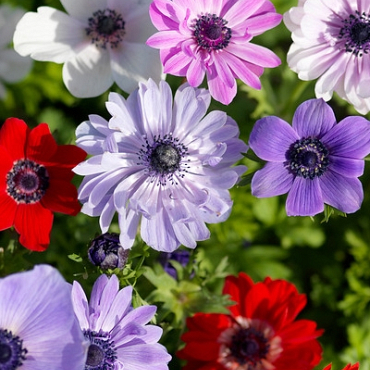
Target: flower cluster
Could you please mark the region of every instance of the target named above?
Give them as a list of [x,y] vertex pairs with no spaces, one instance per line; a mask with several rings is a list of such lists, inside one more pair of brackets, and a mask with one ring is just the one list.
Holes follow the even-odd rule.
[[127,100],[115,93],[110,93],[107,108],[112,117],[108,122],[100,116],[92,115],[76,129],[77,144],[93,156],[73,169],[77,174],[85,176],[79,190],[79,198],[83,204],[82,212],[92,216],[100,216],[100,225],[103,232],[107,231],[116,210],[119,215],[120,241],[123,248],[130,248],[134,241],[139,223],[141,220],[141,236],[148,245],[157,250],[170,252],[182,245],[194,249],[197,241],[209,238],[209,232],[204,223],[216,223],[226,220],[230,213],[232,204],[228,190],[236,183],[246,167],[241,165],[232,167],[247,149],[246,144],[238,138],[239,132],[236,122],[223,112],[214,111],[206,115],[210,102],[210,95],[206,90],[194,88],[184,83],[176,93],[172,106],[172,95],[169,85],[163,81],[158,86],[150,79],[147,84],[141,83],[138,90],[132,93]]

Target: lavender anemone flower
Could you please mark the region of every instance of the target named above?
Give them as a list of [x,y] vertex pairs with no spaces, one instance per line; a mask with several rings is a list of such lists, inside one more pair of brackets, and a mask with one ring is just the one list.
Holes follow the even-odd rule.
[[57,270],[47,265],[37,265],[31,271],[16,273],[0,279],[0,370],[14,370],[19,368],[23,370],[81,370],[86,360],[86,342],[80,329],[73,310],[71,299],[71,286],[65,281]]
[[139,89],[132,93],[126,100],[118,94],[112,92],[106,105],[112,117],[109,122],[96,115],[89,116],[90,121],[84,122],[76,129],[77,144],[93,156],[73,169],[77,174],[85,176],[79,189],[79,199],[83,202],[82,212],[92,216],[100,216],[100,225],[103,233],[107,231],[116,210],[120,229],[120,241],[123,248],[128,249],[133,243],[141,220],[141,237],[148,245],[157,250],[171,252],[181,245],[195,249],[197,241],[209,238],[209,231],[204,223],[217,223],[226,220],[231,211],[232,203],[228,189],[235,185],[246,168],[245,166],[232,166],[242,157],[241,152],[247,151],[247,145],[238,138],[239,130],[236,122],[221,111],[213,111],[206,115],[211,98],[207,90],[194,88],[185,83],[177,92],[172,107],[172,93],[169,85],[163,81],[158,86],[150,79],[147,84],[139,83]]
[[287,59],[290,68],[303,80],[311,80],[318,79],[315,88],[316,97],[330,100],[334,92],[354,106],[357,111],[364,115],[370,110],[370,1],[348,0],[299,0],[298,6],[290,9],[284,16],[285,25],[292,33],[293,43],[288,52]]
[[96,281],[91,292],[90,302],[88,302],[85,294],[80,284],[74,280],[72,291],[72,300],[77,318],[84,335],[89,342],[85,370],[118,370],[122,369],[133,370],[168,370],[167,364],[172,358],[161,344],[157,343],[162,334],[162,329],[158,326],[146,324],[152,319],[156,311],[156,306],[143,306],[133,309],[131,305],[132,293],[132,287],[129,286],[119,290],[119,282],[116,275],[112,275],[110,279],[105,275],[101,275]]
[[280,60],[273,52],[268,49],[250,42],[252,38],[276,26],[281,22],[282,16],[276,13],[275,9],[271,2],[267,0],[173,0],[153,0],[150,7],[150,14],[153,24],[160,31],[148,39],[147,45],[160,49],[160,54],[165,73],[186,77],[191,86],[196,87],[200,85],[206,75],[210,92],[213,98],[224,104],[229,104],[236,95],[237,89],[235,78],[239,78],[246,84],[256,89],[261,89],[261,84],[259,78],[265,67],[275,67],[280,64]]
[[252,180],[252,194],[257,197],[270,197],[287,193],[286,211],[289,216],[312,216],[323,211],[325,203],[345,213],[353,213],[360,208],[363,198],[363,189],[358,177],[363,174],[364,166],[364,157],[370,153],[370,122],[363,117],[355,116],[350,116],[337,123],[332,109],[321,99],[312,99],[301,104],[294,114],[292,126],[278,117],[266,117],[257,121],[250,135],[250,146],[257,156],[268,162],[263,168],[255,173]]

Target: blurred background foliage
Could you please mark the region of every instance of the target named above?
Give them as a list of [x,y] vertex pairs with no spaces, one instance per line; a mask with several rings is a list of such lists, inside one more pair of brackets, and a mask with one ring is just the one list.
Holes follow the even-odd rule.
[[[363,206],[357,213],[345,216],[330,212],[311,218],[287,217],[285,211],[285,196],[258,200],[251,195],[249,185],[236,187],[231,191],[234,204],[231,216],[225,223],[209,226],[212,238],[199,244],[191,253],[189,263],[184,267],[178,263],[172,263],[177,273],[177,280],[169,276],[160,263],[159,253],[150,249],[138,238],[130,254],[129,262],[123,270],[115,270],[123,285],[132,284],[135,289],[134,305],[149,303],[158,305],[157,323],[164,328],[163,344],[173,353],[182,345],[179,337],[183,330],[186,316],[198,311],[211,312],[224,312],[229,298],[220,296],[225,275],[244,271],[257,281],[267,277],[287,279],[295,284],[299,291],[307,294],[309,304],[300,316],[314,320],[326,331],[320,340],[324,349],[324,359],[318,369],[330,362],[339,370],[347,363],[360,361],[362,370],[370,370],[370,175],[368,162],[362,179],[365,195]],[[59,144],[74,144],[74,131],[78,124],[87,119],[89,114],[98,114],[109,119],[105,106],[108,93],[96,98],[82,100],[72,97],[63,85],[60,64],[34,62],[32,72],[21,82],[7,86],[8,94],[0,104],[0,123],[9,117],[23,118],[32,128],[40,122],[47,122]],[[289,32],[282,22],[278,27],[252,40],[273,50],[280,56],[282,63],[278,68],[266,70],[262,78],[262,91],[256,91],[240,83],[237,97],[228,107],[212,100],[210,110],[224,110],[239,123],[242,138],[246,141],[255,121],[265,115],[276,115],[290,122],[299,103],[314,97],[314,82],[300,81],[286,64],[286,54],[291,43]],[[56,266],[68,281],[79,280],[88,293],[100,272],[87,260],[87,245],[99,232],[98,218],[91,218],[83,214],[72,217],[56,214],[49,249],[42,253],[30,252],[18,244],[18,237],[14,229],[0,232],[0,276],[29,268],[35,264],[46,263]],[[63,9],[58,0],[4,0],[0,2],[22,7],[28,11],[36,11],[37,7],[45,5]],[[339,121],[348,115],[357,115],[356,110],[335,96],[330,103]],[[280,14],[297,4],[291,0],[272,0]],[[247,174],[251,174],[260,167],[260,163],[244,157],[243,161],[248,167]],[[168,76],[167,80],[175,90],[182,82],[181,78]],[[172,369],[181,368],[175,357],[171,364]],[[120,232],[116,221],[110,231]],[[118,87],[113,86],[112,91],[121,92]],[[82,180],[75,177],[76,186]]]

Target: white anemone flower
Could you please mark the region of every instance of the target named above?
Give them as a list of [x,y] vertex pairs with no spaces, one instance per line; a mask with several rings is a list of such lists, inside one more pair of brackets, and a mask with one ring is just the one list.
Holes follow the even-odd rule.
[[297,73],[299,78],[303,80],[311,80],[318,79],[315,86],[315,93],[317,98],[322,98],[327,101],[331,99],[334,92],[354,106],[359,113],[364,114],[370,112],[370,2],[366,0],[299,0],[298,6],[291,8],[284,16],[285,25],[292,33],[293,42],[287,54],[287,61],[290,68]]
[[6,89],[2,82],[9,83],[13,83],[22,80],[29,72],[32,66],[32,60],[29,58],[22,57],[11,48],[8,46],[11,44],[16,25],[25,12],[22,8],[14,8],[8,5],[1,5],[0,8],[0,99],[5,97],[6,93]]
[[18,23],[14,36],[14,48],[21,56],[29,55],[36,60],[63,63],[63,80],[70,93],[77,97],[82,98],[98,96],[110,88],[114,82],[124,91],[131,92],[137,87],[139,81],[145,81],[150,77],[158,81],[162,78],[162,68],[158,52],[147,46],[144,42],[156,31],[149,18],[149,8],[150,0],[60,0],[68,14],[50,7],[39,7],[36,12],[27,12]]

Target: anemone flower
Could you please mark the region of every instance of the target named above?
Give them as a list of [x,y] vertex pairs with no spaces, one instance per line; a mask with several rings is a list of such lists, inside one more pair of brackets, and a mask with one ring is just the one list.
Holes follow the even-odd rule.
[[229,307],[230,314],[198,313],[187,319],[187,325],[188,331],[183,334],[182,339],[185,343],[185,347],[176,353],[179,358],[187,360],[183,370],[277,370],[311,370],[320,362],[322,355],[322,350],[316,338],[322,334],[323,330],[317,330],[315,321],[302,319],[296,320],[297,316],[306,304],[306,296],[299,293],[293,284],[283,280],[274,280],[267,278],[262,282],[254,283],[248,275],[240,273],[238,277],[230,276],[226,277],[223,294],[228,294],[236,304]]
[[316,97],[330,100],[334,92],[354,106],[356,110],[362,114],[366,114],[370,109],[370,3],[366,1],[348,0],[299,0],[298,6],[290,9],[284,16],[285,25],[292,33],[293,43],[288,52],[287,59],[290,68],[297,73],[299,78],[303,80],[317,80],[315,88]]
[[73,175],[72,168],[85,159],[86,153],[78,147],[73,145],[58,145],[50,132],[48,125],[43,123],[31,130],[24,121],[14,118],[8,118],[0,130],[0,209],[1,213],[0,222],[0,231],[14,226],[20,237],[19,242],[26,248],[36,251],[44,251],[50,243],[50,236],[53,220],[53,212],[58,212],[70,215],[75,215],[82,209],[77,198],[77,189],[71,182]]
[[270,197],[287,193],[286,211],[289,216],[312,216],[324,210],[324,203],[346,213],[353,213],[360,208],[363,198],[363,189],[358,177],[362,175],[364,170],[364,157],[370,153],[370,122],[361,116],[350,116],[337,123],[333,111],[323,99],[312,99],[301,104],[294,114],[292,126],[283,120],[275,116],[265,117],[257,121],[250,135],[250,146],[256,155],[268,163],[254,174],[252,181],[252,194],[257,197]]
[[24,370],[81,370],[86,360],[86,341],[75,316],[71,300],[71,286],[62,277],[56,269],[46,265],[37,265],[31,271],[16,273],[0,279],[0,370],[14,370],[20,368]]
[[113,0],[60,0],[67,13],[45,6],[38,8],[37,12],[29,12],[25,14],[18,24],[14,36],[14,48],[21,56],[29,55],[36,60],[63,63],[63,80],[67,88],[76,97],[84,98],[97,96],[109,89],[114,82],[124,91],[130,92],[136,88],[138,81],[143,81],[151,77],[159,82],[162,74],[162,68],[157,51],[148,47],[145,42],[149,36],[153,34],[155,30],[150,21],[148,12],[150,0],[133,0],[129,1]]
[[247,145],[239,138],[239,131],[236,122],[221,111],[213,111],[206,115],[211,99],[208,91],[184,84],[176,93],[173,105],[171,88],[164,80],[157,86],[152,79],[145,84],[140,82],[139,88],[126,99],[112,92],[106,105],[112,117],[109,122],[96,115],[90,116],[90,121],[84,122],[77,128],[77,144],[94,156],[79,164],[74,170],[77,174],[85,176],[79,188],[79,198],[83,204],[82,212],[92,216],[100,216],[100,225],[103,233],[108,231],[113,215],[117,210],[120,229],[120,241],[123,248],[128,249],[133,245],[139,223],[141,221],[141,237],[150,246],[157,250],[171,252],[181,245],[195,249],[197,241],[209,238],[209,231],[204,223],[217,223],[226,220],[231,211],[232,203],[228,189],[235,185],[247,167],[233,165],[242,157],[241,152],[247,151]]
[[157,326],[148,324],[156,312],[156,306],[143,306],[133,309],[131,305],[132,293],[132,287],[128,286],[120,290],[117,276],[113,275],[109,278],[103,274],[95,281],[89,303],[79,282],[74,281],[72,291],[72,302],[81,328],[89,344],[85,366],[85,370],[116,370],[120,369],[139,370],[168,370],[167,364],[171,359],[164,346],[157,343],[162,334],[162,329]]
[[280,59],[271,51],[264,47],[251,43],[252,38],[274,27],[280,23],[282,16],[276,13],[275,8],[269,0],[201,0],[197,1],[185,0],[154,0],[150,6],[150,14],[152,22],[159,32],[149,38],[146,44],[160,50],[161,59],[165,72],[178,76],[186,76],[187,80],[192,87],[200,86],[206,74],[209,89],[213,98],[224,104],[229,104],[236,95],[237,87],[235,78],[239,78],[246,84],[256,89],[261,89],[261,84],[259,78],[265,67],[277,67],[280,63]]

